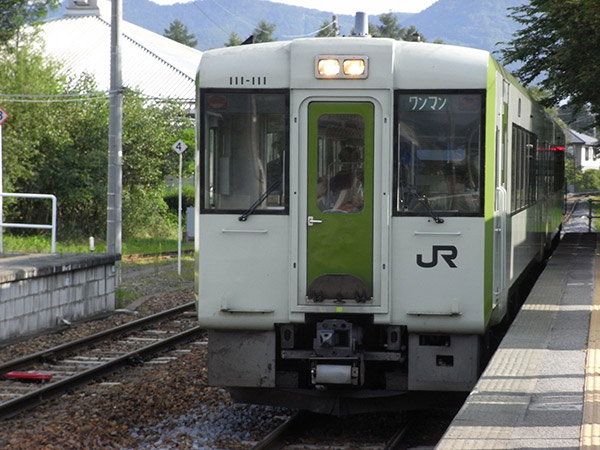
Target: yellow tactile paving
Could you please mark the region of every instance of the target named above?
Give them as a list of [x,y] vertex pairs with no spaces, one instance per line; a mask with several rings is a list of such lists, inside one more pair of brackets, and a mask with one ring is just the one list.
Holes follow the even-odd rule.
[[591,314],[586,365],[586,374],[584,400],[583,419],[581,431],[580,448],[600,448],[600,238],[596,245],[596,254],[594,296],[593,310]]

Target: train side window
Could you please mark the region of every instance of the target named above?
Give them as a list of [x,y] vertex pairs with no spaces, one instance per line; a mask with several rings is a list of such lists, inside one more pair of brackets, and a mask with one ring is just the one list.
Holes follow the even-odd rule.
[[[521,127],[512,123],[512,136],[511,199],[511,212],[514,213],[522,210],[534,204],[537,200],[537,193],[536,176],[538,169],[538,155],[537,136]],[[542,160],[541,169],[543,171],[544,162]]]
[[395,214],[410,215],[429,215],[432,209],[436,214],[478,216],[483,213],[483,135],[484,97],[482,91],[396,91],[396,140],[394,189],[395,201]]
[[202,212],[244,212],[250,208],[255,213],[260,214],[287,213],[289,141],[288,135],[289,103],[287,93],[267,91],[219,91],[211,90],[202,93],[201,123],[202,136],[201,140]]

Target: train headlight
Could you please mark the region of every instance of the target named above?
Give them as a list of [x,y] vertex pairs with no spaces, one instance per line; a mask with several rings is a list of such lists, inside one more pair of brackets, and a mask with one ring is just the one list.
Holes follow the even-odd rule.
[[364,59],[347,59],[343,61],[343,70],[344,74],[350,76],[355,77],[359,77],[365,74],[366,67]]
[[368,56],[340,55],[320,55],[315,57],[315,77],[321,79],[364,79],[368,77]]
[[318,73],[323,77],[333,77],[337,76],[340,72],[340,63],[338,59],[318,59]]

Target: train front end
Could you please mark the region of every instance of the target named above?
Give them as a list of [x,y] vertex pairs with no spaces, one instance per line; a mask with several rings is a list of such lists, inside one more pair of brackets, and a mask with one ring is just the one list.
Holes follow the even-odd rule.
[[493,207],[485,205],[486,191],[494,196],[494,156],[485,156],[486,141],[493,148],[496,136],[485,132],[485,121],[502,121],[487,107],[490,57],[486,52],[447,46],[363,38],[327,38],[252,45],[204,52],[198,74],[198,129],[196,229],[198,314],[201,325],[209,330],[209,384],[228,387],[236,400],[275,404],[338,414],[399,406],[390,399],[406,402],[411,392],[469,391],[478,377],[481,338],[490,319],[492,298],[491,256],[493,252]]

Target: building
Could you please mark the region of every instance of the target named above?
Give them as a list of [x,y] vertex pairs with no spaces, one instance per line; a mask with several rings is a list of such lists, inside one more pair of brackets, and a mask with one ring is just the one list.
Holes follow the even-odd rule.
[[[149,97],[187,99],[193,101],[195,94],[195,76],[202,52],[123,20],[121,29],[123,37],[121,43],[123,86],[138,91]],[[69,0],[64,16],[45,22],[41,27],[41,35],[44,40],[47,54],[63,63],[67,72],[76,75],[86,72],[94,75],[100,91],[108,91],[110,87],[111,0]]]
[[600,169],[600,150],[598,138],[574,131],[576,130],[569,129],[570,134],[567,138],[568,142],[567,147],[567,151],[570,156],[574,158],[576,166],[583,171],[590,169]]

